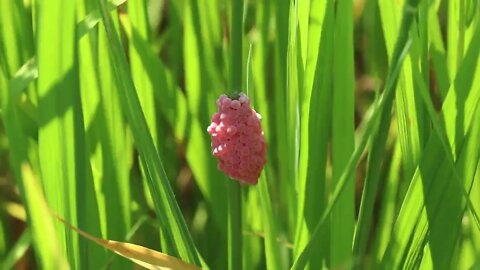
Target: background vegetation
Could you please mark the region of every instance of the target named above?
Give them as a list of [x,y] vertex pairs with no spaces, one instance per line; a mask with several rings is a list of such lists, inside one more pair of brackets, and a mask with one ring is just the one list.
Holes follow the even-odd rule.
[[[49,209],[73,225],[97,237],[139,244],[175,256],[186,262],[211,269],[463,269],[480,269],[480,55],[480,2],[476,0],[406,0],[402,1],[348,0],[257,1],[253,0],[113,0],[0,0],[0,92],[1,104],[0,149],[0,268],[33,269],[133,269],[133,263],[84,238],[54,218]],[[217,171],[206,130],[220,94],[239,90],[246,92],[261,115],[268,146],[268,162],[257,186],[240,186]]]

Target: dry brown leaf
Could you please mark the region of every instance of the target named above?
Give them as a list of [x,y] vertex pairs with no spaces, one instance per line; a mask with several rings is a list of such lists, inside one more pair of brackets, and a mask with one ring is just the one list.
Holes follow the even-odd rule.
[[159,269],[163,270],[168,269],[177,270],[200,270],[201,268],[183,261],[175,257],[138,245],[129,243],[103,239],[95,237],[75,227],[67,222],[56,214],[52,213],[56,218],[66,226],[75,231],[84,237],[118,254],[147,269]]

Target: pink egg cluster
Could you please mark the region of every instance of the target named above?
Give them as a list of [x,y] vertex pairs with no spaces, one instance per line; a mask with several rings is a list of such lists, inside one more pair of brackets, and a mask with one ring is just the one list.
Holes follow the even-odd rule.
[[241,93],[236,99],[229,98],[225,95],[221,95],[217,101],[218,112],[213,115],[212,122],[207,130],[211,137],[212,141],[211,145],[213,154],[218,160],[218,168],[228,176],[245,184],[256,184],[260,174],[266,162],[266,144],[260,121],[261,117],[250,105],[248,97]]

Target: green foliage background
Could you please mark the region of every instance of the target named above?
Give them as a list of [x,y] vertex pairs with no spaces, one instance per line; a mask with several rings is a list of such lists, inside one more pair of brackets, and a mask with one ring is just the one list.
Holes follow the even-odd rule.
[[[480,253],[480,4],[479,0],[378,0],[265,0],[113,0],[0,0],[0,90],[1,106],[0,159],[0,268],[81,269],[133,269],[132,263],[104,250],[52,219],[32,190],[43,192],[50,209],[84,231],[101,238],[137,243],[175,256],[187,262],[212,269],[480,269]],[[260,112],[268,147],[268,162],[257,186],[240,186],[217,171],[206,130],[220,94],[241,90],[248,94],[256,110]],[[36,186],[21,168],[28,163],[40,182]]]

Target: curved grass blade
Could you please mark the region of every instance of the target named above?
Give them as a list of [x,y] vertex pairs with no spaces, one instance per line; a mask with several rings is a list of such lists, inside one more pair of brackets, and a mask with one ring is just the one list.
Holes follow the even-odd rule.
[[[312,4],[311,15],[319,25],[311,25],[310,29],[307,58],[307,64],[305,74],[304,92],[301,106],[299,180],[297,184],[298,196],[298,206],[294,256],[296,257],[308,242],[315,226],[320,219],[327,202],[326,195],[326,173],[328,154],[328,143],[330,134],[331,116],[331,94],[334,15],[334,4],[332,0],[322,4],[317,1]],[[310,258],[309,264],[312,269],[317,269],[322,267],[323,262],[326,258],[328,245],[323,241],[318,241],[314,244],[319,256]],[[313,10],[325,9],[324,15],[314,14]],[[322,34],[316,38],[314,29]]]
[[264,230],[265,236],[265,254],[267,266],[267,269],[283,269],[280,255],[280,251],[279,246],[277,241],[277,237],[278,233],[276,220],[272,207],[269,186],[265,172],[263,172],[259,180],[259,185],[260,187],[259,194],[262,210],[262,214],[263,218],[262,222]]
[[118,254],[147,269],[157,269],[188,270],[200,270],[201,268],[191,264],[186,263],[176,258],[160,252],[138,245],[129,243],[103,239],[95,237],[73,226],[54,213],[52,213],[57,219],[67,227],[88,239]]
[[32,236],[34,248],[38,254],[38,258],[43,269],[71,269],[63,255],[58,240],[58,235],[56,231],[50,215],[48,206],[42,193],[42,189],[38,183],[30,167],[26,162],[21,167],[21,178],[23,181],[25,189],[25,199]]
[[18,260],[22,258],[30,246],[32,241],[32,236],[29,228],[28,228],[24,230],[19,238],[16,242],[14,246],[10,249],[8,253],[5,257],[3,261],[0,262],[0,269],[13,269],[13,268],[18,261]]
[[152,138],[148,131],[148,127],[129,71],[127,60],[122,47],[118,34],[113,27],[112,20],[108,11],[105,0],[100,0],[100,7],[105,28],[111,47],[111,51],[110,55],[119,89],[119,94],[124,114],[131,128],[136,146],[139,152],[149,188],[154,200],[155,211],[160,224],[165,236],[169,250],[173,251],[186,261],[199,265],[200,263],[194,244],[174,195],[163,166],[163,163],[157,151]]

